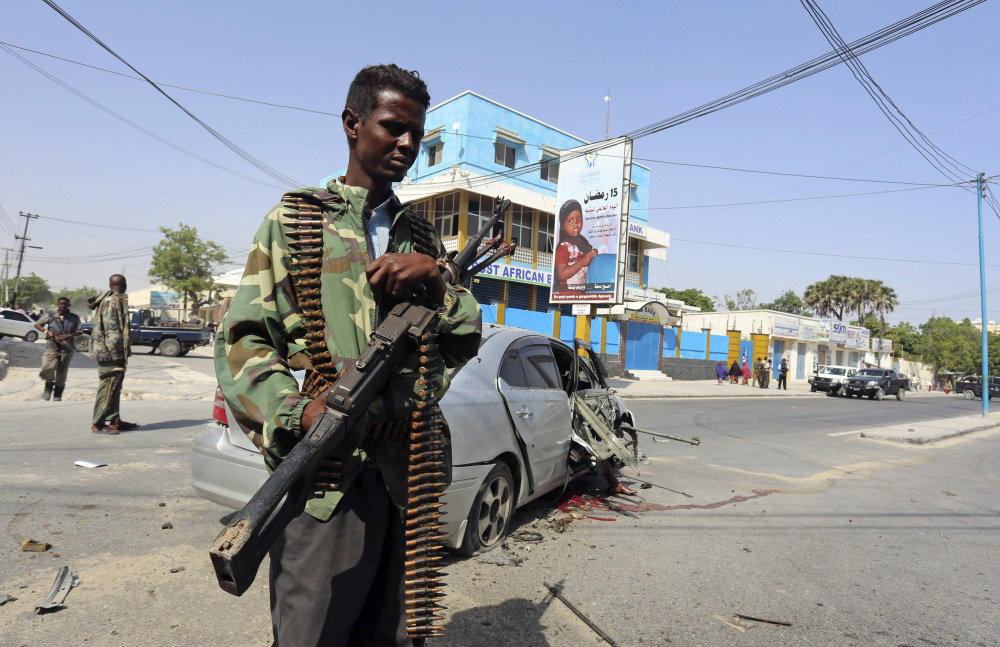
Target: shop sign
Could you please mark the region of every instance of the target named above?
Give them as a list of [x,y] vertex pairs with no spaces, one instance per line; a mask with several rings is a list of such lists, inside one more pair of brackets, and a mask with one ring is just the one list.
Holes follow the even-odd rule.
[[548,286],[551,282],[551,272],[509,265],[503,262],[497,262],[485,268],[476,275],[481,276],[497,278],[511,281]]
[[800,338],[807,341],[815,341],[819,339],[819,328],[817,324],[803,322],[801,325],[801,333]]
[[848,339],[848,326],[841,321],[829,320],[825,320],[829,323],[830,327],[829,341],[838,344],[847,345]]
[[772,335],[778,337],[795,339],[799,337],[799,324],[798,320],[789,318],[775,316],[773,320]]
[[820,321],[817,326],[818,330],[817,336],[817,340],[821,342],[827,342],[831,341],[831,330],[829,321]]

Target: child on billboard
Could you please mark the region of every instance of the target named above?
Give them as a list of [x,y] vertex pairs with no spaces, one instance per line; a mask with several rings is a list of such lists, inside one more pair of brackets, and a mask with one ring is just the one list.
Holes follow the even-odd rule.
[[555,292],[583,291],[586,287],[587,268],[599,252],[580,233],[583,227],[583,212],[581,204],[576,200],[572,199],[566,201],[561,207],[559,212],[560,228],[558,245],[556,249],[554,262],[555,278]]

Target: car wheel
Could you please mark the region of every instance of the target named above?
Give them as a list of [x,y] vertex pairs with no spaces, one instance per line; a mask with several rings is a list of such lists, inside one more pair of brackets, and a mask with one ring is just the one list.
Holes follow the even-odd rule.
[[24,335],[23,339],[25,342],[32,343],[37,340],[38,336],[38,332],[36,330],[32,330]]
[[811,386],[810,390],[811,392],[815,392],[817,390],[815,386]]
[[73,343],[75,350],[79,352],[85,352],[89,351],[90,336],[85,334],[74,338]]
[[163,356],[170,357],[177,357],[181,351],[181,343],[176,339],[172,338],[162,339],[159,345],[160,352]]
[[900,401],[904,400],[906,396],[906,390],[902,388],[901,388],[897,391],[896,396],[896,400]]
[[481,486],[470,511],[464,539],[458,552],[466,557],[489,551],[499,545],[509,529],[511,516],[514,510],[514,500],[513,481],[510,470],[505,463],[501,462],[494,465]]
[[885,395],[884,391],[880,386],[875,392],[872,397],[876,400],[880,401],[884,399]]
[[967,400],[973,400],[975,397],[974,391],[971,389],[966,389],[963,393],[964,398]]

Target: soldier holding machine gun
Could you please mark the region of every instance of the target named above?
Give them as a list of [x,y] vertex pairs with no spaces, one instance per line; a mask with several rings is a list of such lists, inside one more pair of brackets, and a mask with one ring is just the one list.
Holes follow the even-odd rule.
[[[421,300],[437,318],[425,318],[432,329],[396,367],[388,381],[364,412],[351,411],[352,424],[318,471],[303,511],[279,531],[270,550],[271,611],[275,646],[286,647],[321,645],[420,645],[435,629],[413,621],[414,609],[434,602],[410,599],[410,588],[404,593],[404,573],[418,572],[418,585],[433,588],[435,568],[412,571],[412,558],[431,537],[420,538],[400,513],[407,505],[422,504],[428,490],[442,491],[450,476],[446,427],[441,417],[420,419],[425,404],[432,408],[448,386],[446,366],[459,366],[477,354],[481,331],[480,309],[467,289],[442,281],[442,267],[448,267],[440,240],[429,222],[400,205],[390,186],[403,179],[418,154],[430,95],[419,75],[389,64],[362,68],[350,86],[342,119],[349,146],[347,174],[322,189],[304,189],[290,193],[268,214],[255,237],[241,284],[216,339],[216,373],[235,420],[263,452],[268,468],[273,472],[306,434],[311,440],[329,417],[329,389],[348,368],[355,372],[375,356],[366,352],[371,334],[383,321],[393,321],[399,301]],[[417,478],[407,475],[407,462],[415,451],[431,456],[430,472]],[[416,506],[421,520],[439,517],[433,505]],[[291,370],[306,369],[306,380],[301,392]],[[420,436],[435,428],[440,437]]]

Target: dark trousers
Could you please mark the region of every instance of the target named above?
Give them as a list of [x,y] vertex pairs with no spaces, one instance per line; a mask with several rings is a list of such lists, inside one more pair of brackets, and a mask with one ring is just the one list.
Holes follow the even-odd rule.
[[350,486],[329,521],[323,523],[303,512],[287,526],[270,550],[270,593],[274,647],[409,646],[413,643],[407,638],[404,608],[404,550],[403,527],[399,512],[389,497],[378,469],[364,468]]
[[779,376],[777,388],[787,390],[787,373],[779,373]]
[[125,373],[125,369],[114,364],[98,362],[99,383],[93,415],[93,425],[99,428],[106,424],[117,423],[120,419],[120,399]]

